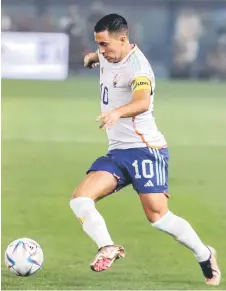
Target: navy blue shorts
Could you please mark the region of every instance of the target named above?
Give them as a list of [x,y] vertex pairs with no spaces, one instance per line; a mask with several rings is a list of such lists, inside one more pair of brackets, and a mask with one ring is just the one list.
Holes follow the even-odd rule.
[[106,171],[110,173],[115,176],[118,180],[117,186],[115,191],[117,191],[128,185],[132,184],[133,188],[138,193],[164,193],[168,194],[168,158],[169,160],[168,148],[158,149],[154,149],[146,147],[144,148],[118,149],[109,151],[106,156],[103,156],[97,159],[91,166],[87,172],[87,174],[91,171]]

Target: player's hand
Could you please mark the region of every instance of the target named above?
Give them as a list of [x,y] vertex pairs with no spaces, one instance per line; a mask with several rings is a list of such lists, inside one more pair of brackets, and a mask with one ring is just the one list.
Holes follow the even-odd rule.
[[91,69],[96,67],[100,64],[99,63],[97,60],[98,58],[96,53],[90,53],[84,57],[84,67],[87,67]]
[[101,129],[109,129],[114,125],[117,123],[121,116],[119,112],[116,108],[115,110],[108,111],[101,114],[96,120],[97,121],[101,121],[101,123],[99,127]]

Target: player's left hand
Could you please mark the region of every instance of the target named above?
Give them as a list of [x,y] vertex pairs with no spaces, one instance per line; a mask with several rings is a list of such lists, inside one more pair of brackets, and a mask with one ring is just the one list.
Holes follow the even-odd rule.
[[114,125],[117,123],[121,116],[119,112],[116,108],[115,110],[107,111],[101,114],[96,120],[97,121],[101,120],[101,123],[99,127],[101,129],[109,129]]

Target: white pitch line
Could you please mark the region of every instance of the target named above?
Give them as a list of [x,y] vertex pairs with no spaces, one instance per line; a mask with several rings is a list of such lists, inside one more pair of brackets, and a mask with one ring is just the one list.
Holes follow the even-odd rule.
[[86,138],[78,137],[73,138],[65,137],[48,137],[30,136],[25,136],[21,137],[17,136],[3,136],[2,139],[2,141],[15,141],[34,142],[38,142],[43,143],[49,142],[58,143],[68,143],[72,142],[79,143],[100,143],[102,144],[107,143],[107,140],[97,139]]
[[[74,137],[74,138],[63,136],[44,137],[38,136],[9,136],[5,135],[7,136],[2,136],[2,141],[13,141],[30,142],[49,143],[47,142],[58,143],[77,143],[98,144],[108,144],[107,137],[105,140],[101,138],[99,139],[95,137],[96,138],[82,137]],[[205,142],[196,142],[198,143],[190,142],[185,142],[181,141],[181,142],[176,141],[176,142],[169,143],[169,148],[175,146],[196,147],[226,147],[226,140],[223,142],[213,142],[209,143],[204,141]]]

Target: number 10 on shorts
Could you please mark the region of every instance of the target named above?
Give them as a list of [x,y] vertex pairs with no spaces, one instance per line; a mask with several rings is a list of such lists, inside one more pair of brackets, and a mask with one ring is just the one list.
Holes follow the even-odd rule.
[[135,160],[132,164],[135,170],[135,178],[137,179],[146,178],[150,179],[153,178],[154,174],[153,162],[150,160],[144,160],[140,163],[138,163],[138,160]]

